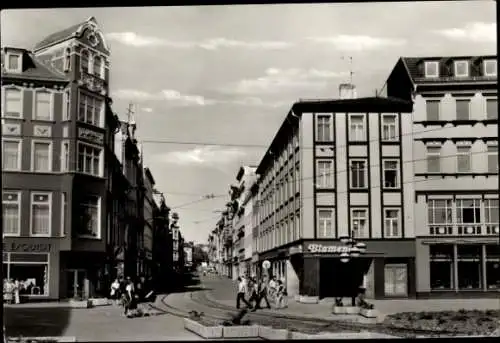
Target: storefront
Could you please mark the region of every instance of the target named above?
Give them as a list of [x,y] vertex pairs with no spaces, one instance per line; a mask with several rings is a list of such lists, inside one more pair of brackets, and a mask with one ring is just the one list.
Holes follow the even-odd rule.
[[58,241],[45,238],[16,238],[4,237],[3,248],[3,274],[4,280],[9,279],[19,282],[21,302],[46,299],[59,299],[59,256]]
[[490,238],[437,238],[417,239],[416,259],[417,269],[417,295],[422,298],[437,297],[500,297],[500,247],[498,243],[498,238],[492,237]]
[[[415,296],[415,245],[413,240],[400,240],[368,241],[363,242],[368,246],[364,255],[353,259],[346,263],[340,262],[340,254],[347,248],[341,242],[329,240],[304,241],[301,249],[290,251],[290,261],[299,279],[299,291],[301,296],[315,297],[319,299],[340,296],[349,296],[351,292],[356,292],[362,282],[364,273],[367,277],[367,298],[381,299],[386,298],[406,298]],[[290,267],[286,270],[290,273]]]

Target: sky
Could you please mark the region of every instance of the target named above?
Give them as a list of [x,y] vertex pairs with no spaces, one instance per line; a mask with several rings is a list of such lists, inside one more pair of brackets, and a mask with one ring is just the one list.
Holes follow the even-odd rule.
[[[134,104],[139,139],[143,144],[145,166],[150,168],[156,181],[156,188],[164,193],[168,205],[179,214],[181,230],[187,241],[204,243],[217,220],[218,214],[213,212],[223,208],[228,199],[229,186],[234,183],[240,166],[258,164],[294,101],[303,98],[334,98],[338,96],[338,84],[349,81],[350,69],[359,96],[374,96],[376,89],[382,89],[387,77],[400,56],[431,56],[496,54],[496,2],[486,1],[365,3],[164,7],[10,10],[1,12],[1,45],[31,48],[47,35],[84,21],[91,16],[95,17],[111,48],[111,66],[110,87],[114,110],[124,120],[128,103]],[[215,195],[214,199],[206,199],[208,194]]]

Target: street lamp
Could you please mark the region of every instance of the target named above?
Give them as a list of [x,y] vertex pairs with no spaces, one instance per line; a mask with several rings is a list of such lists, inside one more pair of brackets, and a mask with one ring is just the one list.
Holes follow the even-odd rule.
[[351,236],[344,236],[340,238],[341,243],[343,243],[346,247],[346,251],[340,254],[340,258],[341,262],[345,263],[349,262],[352,258],[356,258],[362,255],[366,252],[366,244],[361,242],[357,242],[355,238],[355,232],[357,231],[357,227],[351,231]]

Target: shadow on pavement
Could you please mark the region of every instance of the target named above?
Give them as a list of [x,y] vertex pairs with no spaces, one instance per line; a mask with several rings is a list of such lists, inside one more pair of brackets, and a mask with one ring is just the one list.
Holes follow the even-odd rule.
[[10,307],[3,309],[5,327],[6,331],[6,336],[13,336],[17,337],[22,336],[63,336],[65,331],[69,324],[71,319],[71,312],[75,309],[67,308],[53,307],[31,308],[20,308]]
[[193,292],[205,290],[212,290],[209,288],[205,288],[201,286],[201,281],[196,273],[185,273],[178,278],[176,282],[168,293],[176,293]]

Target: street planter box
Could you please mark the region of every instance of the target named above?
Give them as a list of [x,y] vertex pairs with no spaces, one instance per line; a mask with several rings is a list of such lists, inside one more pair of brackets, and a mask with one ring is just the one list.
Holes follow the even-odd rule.
[[351,314],[356,315],[360,313],[360,311],[359,307],[347,306],[333,306],[332,313],[335,314]]
[[359,312],[361,316],[362,316],[366,318],[376,318],[379,316],[379,312],[375,309],[361,309]]
[[296,302],[300,302],[300,297],[302,296],[298,295],[296,295],[295,294],[294,299]]
[[69,302],[69,306],[72,308],[92,308],[93,306],[92,301],[90,300],[80,300],[70,299]]
[[259,327],[255,325],[249,325],[247,326],[224,326],[222,331],[223,333],[223,338],[258,338],[259,336]]
[[370,332],[321,332],[317,334],[310,334],[298,332],[292,332],[292,339],[320,339],[327,340],[350,339],[363,339],[370,338]]
[[194,320],[188,318],[184,318],[184,327],[185,329],[194,333],[203,338],[210,339],[218,339],[223,337],[223,326],[206,326]]
[[263,339],[268,340],[288,340],[289,338],[289,331],[286,329],[275,329],[271,327],[267,326],[263,326],[259,325],[259,332],[258,336]]
[[110,299],[104,298],[94,298],[90,299],[92,306],[107,306],[112,304],[112,302]]
[[306,296],[303,295],[299,296],[299,301],[300,303],[311,304],[317,304],[319,301],[319,297],[317,296]]

